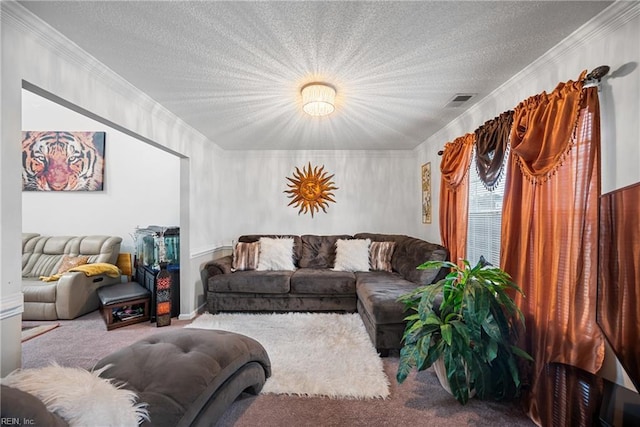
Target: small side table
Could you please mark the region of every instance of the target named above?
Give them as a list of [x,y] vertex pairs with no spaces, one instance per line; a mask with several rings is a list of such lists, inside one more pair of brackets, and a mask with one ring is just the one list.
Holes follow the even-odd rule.
[[106,286],[98,289],[97,292],[101,305],[100,309],[108,330],[110,330],[145,321],[149,321],[150,317],[150,292],[145,288],[136,282],[127,282]]

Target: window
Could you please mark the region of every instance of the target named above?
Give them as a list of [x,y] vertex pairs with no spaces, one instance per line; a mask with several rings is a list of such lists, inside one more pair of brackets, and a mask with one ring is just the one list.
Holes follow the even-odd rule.
[[496,266],[500,266],[500,245],[502,209],[506,171],[506,165],[501,178],[496,188],[492,191],[487,190],[479,178],[475,165],[476,161],[474,153],[469,173],[469,204],[467,242],[467,252],[466,256],[472,267],[478,262],[480,256],[484,256],[486,260]]

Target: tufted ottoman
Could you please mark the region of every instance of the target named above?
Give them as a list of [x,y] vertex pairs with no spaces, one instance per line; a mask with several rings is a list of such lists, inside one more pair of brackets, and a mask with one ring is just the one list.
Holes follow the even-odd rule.
[[100,376],[124,383],[124,387],[137,393],[140,401],[148,404],[150,421],[142,425],[163,426],[212,426],[239,395],[245,391],[257,395],[271,373],[270,361],[266,352],[260,343],[243,335],[217,330],[182,329],[158,333],[148,337],[105,357],[98,362],[96,369],[111,364]]

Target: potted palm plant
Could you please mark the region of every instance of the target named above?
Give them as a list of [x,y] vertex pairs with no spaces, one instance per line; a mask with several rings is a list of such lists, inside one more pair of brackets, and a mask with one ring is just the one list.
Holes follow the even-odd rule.
[[463,267],[444,261],[430,261],[420,265],[417,269],[452,268],[445,278],[434,284],[419,287],[398,298],[409,312],[404,333],[397,376],[398,383],[402,383],[414,367],[420,371],[438,363],[443,363],[445,378],[439,377],[441,384],[448,384],[452,394],[462,405],[467,402],[472,392],[480,398],[506,399],[518,396],[521,384],[517,363],[519,358],[531,361],[530,355],[514,344],[517,338],[516,322],[520,322],[524,330],[524,317],[508,292],[522,292],[507,273],[481,260],[473,269],[467,260],[463,260]]

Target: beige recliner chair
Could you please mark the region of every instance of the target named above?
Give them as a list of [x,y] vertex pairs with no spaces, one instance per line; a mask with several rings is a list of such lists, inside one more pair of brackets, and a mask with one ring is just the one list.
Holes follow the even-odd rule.
[[72,319],[97,309],[99,305],[96,289],[111,284],[118,283],[122,280],[119,275],[114,276],[113,272],[96,274],[96,272],[69,271],[62,274],[58,280],[46,282],[39,279],[43,276],[49,277],[57,274],[65,256],[72,257],[86,256],[88,264],[103,263],[116,264],[122,239],[115,236],[42,236],[31,233],[22,233],[22,291],[24,295],[24,305],[23,320],[43,320]]

